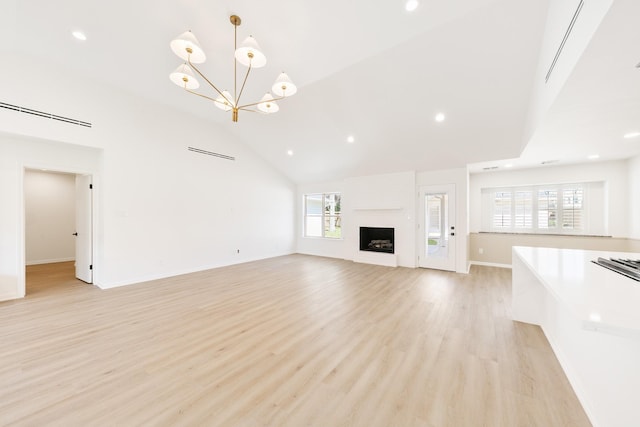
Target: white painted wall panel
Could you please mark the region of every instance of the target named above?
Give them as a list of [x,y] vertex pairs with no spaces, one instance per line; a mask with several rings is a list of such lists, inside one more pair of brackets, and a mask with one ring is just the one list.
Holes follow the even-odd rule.
[[72,234],[75,230],[75,175],[46,172],[35,170],[26,170],[24,177],[25,224],[26,265],[74,260],[75,256],[75,238]]
[[629,199],[628,212],[629,223],[628,232],[628,237],[634,239],[640,239],[640,155],[628,160],[628,178],[629,190],[628,195]]

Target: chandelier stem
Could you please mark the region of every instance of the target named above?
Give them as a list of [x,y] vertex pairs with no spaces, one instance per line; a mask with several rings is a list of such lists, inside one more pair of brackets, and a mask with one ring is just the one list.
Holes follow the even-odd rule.
[[233,94],[236,106],[239,99],[237,95],[237,61],[235,58],[235,52],[237,49],[237,27],[239,24],[238,25],[234,24],[234,96]]

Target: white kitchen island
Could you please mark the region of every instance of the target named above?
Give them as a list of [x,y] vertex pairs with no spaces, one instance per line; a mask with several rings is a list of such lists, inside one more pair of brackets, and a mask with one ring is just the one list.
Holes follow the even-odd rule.
[[512,308],[514,320],[541,326],[574,390],[592,423],[595,427],[619,427],[640,426],[640,283],[591,262],[599,257],[606,257],[640,259],[640,253],[627,253],[524,247],[513,247],[512,256],[513,275],[512,290]]

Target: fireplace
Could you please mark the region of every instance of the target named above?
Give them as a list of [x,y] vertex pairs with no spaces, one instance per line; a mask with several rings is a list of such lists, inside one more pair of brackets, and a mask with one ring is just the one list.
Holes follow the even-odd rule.
[[360,227],[360,251],[367,251],[389,253],[394,254],[394,228],[366,227]]

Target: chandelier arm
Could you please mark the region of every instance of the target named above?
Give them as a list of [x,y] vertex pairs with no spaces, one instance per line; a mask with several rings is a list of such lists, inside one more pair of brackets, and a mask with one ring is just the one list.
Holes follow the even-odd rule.
[[[231,106],[235,105],[235,103],[228,99],[227,98],[206,76],[199,71],[197,67],[196,67],[191,63],[190,58],[189,58],[188,62],[191,67],[211,86],[214,90],[228,102]],[[188,91],[197,95],[205,97],[209,99],[213,99],[189,90],[188,90]]]
[[238,105],[240,98],[241,97],[247,80],[250,72],[252,68],[250,63],[247,69],[247,73],[246,74],[239,94],[235,101],[235,104],[233,105]]
[[245,111],[250,112],[259,113],[259,111],[253,109],[243,108],[238,108],[239,111]]
[[[257,106],[255,105],[263,104],[268,102],[277,101],[284,99],[286,97],[282,96],[284,97],[280,97],[269,99],[270,100],[261,101],[253,103],[243,105],[238,107],[238,109],[242,109],[246,107]],[[246,110],[249,111],[253,111],[251,110]]]
[[226,107],[232,108],[231,106],[219,101],[218,100],[205,95],[199,93],[189,89],[185,88],[184,89],[184,90],[190,93],[207,99],[217,103]]

